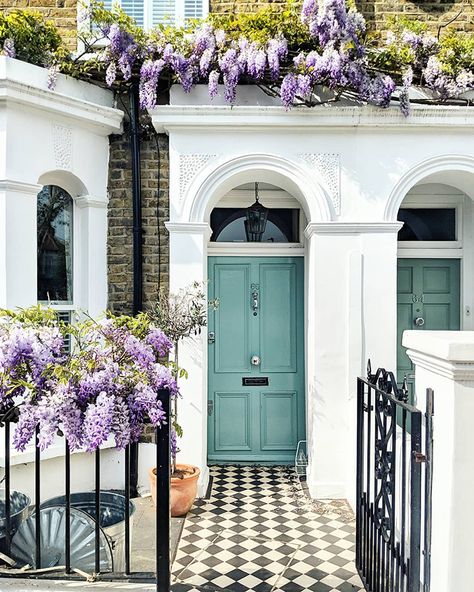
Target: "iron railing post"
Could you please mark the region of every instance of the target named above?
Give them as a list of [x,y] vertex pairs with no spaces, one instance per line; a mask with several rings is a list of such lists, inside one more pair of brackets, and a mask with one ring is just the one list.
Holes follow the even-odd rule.
[[157,592],[170,592],[170,552],[169,543],[170,521],[170,473],[171,469],[170,456],[170,395],[168,390],[160,390],[157,397],[161,403],[167,422],[156,428],[156,586]]
[[421,534],[421,463],[419,457],[421,454],[421,412],[412,413],[411,420],[411,444],[410,467],[410,566],[408,582],[408,590],[411,592],[418,592],[420,587],[420,556]]
[[423,588],[424,592],[429,592],[431,580],[431,548],[432,526],[432,499],[433,477],[433,445],[434,441],[433,428],[434,402],[434,391],[429,387],[426,392],[425,434],[425,452],[426,456],[425,475],[425,487],[424,510],[425,515],[424,526],[424,558],[423,581]]

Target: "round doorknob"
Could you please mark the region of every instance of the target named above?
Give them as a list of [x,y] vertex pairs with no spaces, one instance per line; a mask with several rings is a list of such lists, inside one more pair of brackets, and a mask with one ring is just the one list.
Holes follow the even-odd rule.
[[260,364],[260,357],[256,355],[255,355],[251,357],[251,364],[255,366],[261,365]]
[[424,325],[425,324],[425,320],[421,317],[417,317],[414,321],[414,324],[418,327],[420,327]]

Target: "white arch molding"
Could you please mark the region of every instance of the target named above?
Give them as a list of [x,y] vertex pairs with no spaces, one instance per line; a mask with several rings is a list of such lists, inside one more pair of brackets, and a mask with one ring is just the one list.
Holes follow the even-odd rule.
[[465,155],[441,155],[421,162],[413,167],[401,177],[393,189],[387,203],[384,214],[384,221],[389,222],[395,222],[401,205],[409,190],[420,183],[429,183],[434,182],[450,185],[459,189],[474,200],[474,157]]
[[270,183],[283,189],[298,199],[305,213],[308,222],[328,222],[334,220],[336,215],[332,201],[323,181],[315,172],[301,166],[296,162],[273,154],[267,154],[255,153],[236,157],[217,164],[214,160],[204,167],[188,186],[185,196],[182,217],[182,222],[199,223],[204,223],[208,221],[212,210],[216,203],[229,191],[239,185],[257,180]]

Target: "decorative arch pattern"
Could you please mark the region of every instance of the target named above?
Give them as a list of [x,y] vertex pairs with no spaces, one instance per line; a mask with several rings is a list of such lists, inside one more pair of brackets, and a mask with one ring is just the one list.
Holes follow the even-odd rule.
[[421,162],[412,168],[400,178],[391,193],[386,206],[384,214],[384,220],[388,222],[393,222],[397,220],[398,211],[404,198],[405,198],[410,189],[422,182],[436,182],[448,184],[458,188],[474,199],[474,157],[463,155],[442,155]]
[[217,164],[213,161],[203,168],[189,185],[184,201],[183,221],[198,223],[207,221],[211,211],[218,201],[229,191],[239,185],[257,180],[263,182],[267,182],[282,188],[295,197],[300,203],[305,212],[308,222],[327,222],[335,219],[336,215],[333,202],[325,188],[325,184],[315,170],[308,173],[308,169],[298,163],[276,155],[264,154],[250,154],[233,158]]

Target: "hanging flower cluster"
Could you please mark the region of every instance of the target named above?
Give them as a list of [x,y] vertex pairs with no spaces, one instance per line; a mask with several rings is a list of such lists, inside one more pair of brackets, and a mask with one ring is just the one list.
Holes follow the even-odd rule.
[[[103,23],[104,10],[92,11],[97,26],[109,42],[99,58],[106,66],[106,82],[111,87],[118,79],[129,80],[135,70],[139,78],[140,104],[143,109],[153,109],[156,105],[158,84],[161,77],[175,79],[187,93],[198,83],[207,83],[211,99],[217,96],[220,83],[224,88],[225,101],[234,104],[239,83],[263,84],[273,89],[278,88],[283,105],[289,109],[296,101],[310,103],[315,86],[323,86],[332,90],[337,96],[344,92],[377,106],[387,107],[396,96],[405,115],[409,112],[409,89],[414,79],[425,82],[442,100],[474,88],[473,72],[461,69],[458,73],[449,73],[439,59],[440,45],[437,39],[427,33],[420,34],[407,29],[389,38],[381,50],[374,51],[366,45],[364,17],[354,8],[347,9],[345,0],[304,0],[300,19],[309,40],[303,51],[289,44],[288,39],[281,32],[263,41],[251,40],[244,35],[236,37],[206,21],[200,24],[193,31],[158,28],[147,36],[140,32],[138,40],[125,25]],[[395,78],[374,68],[377,61],[382,65],[384,52],[393,50],[392,43],[410,48],[412,64],[405,66],[398,80],[398,95]]]
[[414,81],[432,91],[434,96],[443,100],[461,95],[474,88],[474,40],[466,38],[465,43],[460,42],[459,38],[453,35],[447,35],[442,42],[434,36],[422,25],[412,25],[407,21],[387,35],[385,46],[378,48],[374,54],[375,61],[380,64],[389,61],[403,64],[404,69],[402,90],[400,96],[401,108],[405,113],[409,113],[409,105],[407,100],[408,90]]
[[[98,322],[87,320],[74,327],[61,327],[53,320],[31,322],[31,318],[16,318],[13,313],[0,319],[0,415],[16,417],[17,423],[14,435],[14,447],[21,452],[32,439],[38,427],[38,444],[42,450],[51,445],[57,434],[64,434],[71,449],[93,451],[113,436],[117,447],[122,448],[140,438],[145,422],[159,427],[166,419],[157,395],[159,389],[167,388],[172,396],[177,396],[177,386],[170,370],[159,361],[170,352],[172,344],[160,329],[152,326],[145,314],[133,319],[126,317],[110,317]],[[75,347],[71,354],[64,354],[64,337],[65,329],[75,339]]]

